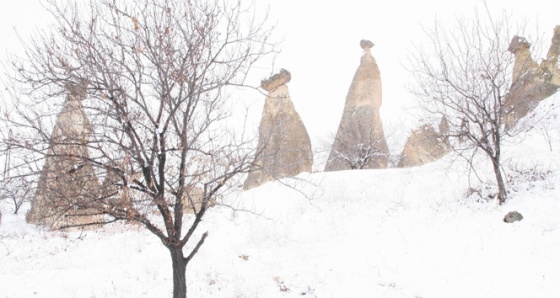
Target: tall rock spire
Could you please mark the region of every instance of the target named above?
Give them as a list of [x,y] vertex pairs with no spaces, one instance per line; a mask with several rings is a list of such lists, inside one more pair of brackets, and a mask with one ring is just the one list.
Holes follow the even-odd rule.
[[291,74],[282,68],[281,71],[270,78],[261,82],[261,88],[269,92],[266,98],[259,129],[259,138],[257,150],[257,155],[253,169],[249,174],[244,184],[244,189],[249,189],[279,178],[291,177],[303,172],[311,172],[313,159],[310,138],[302,121],[295,109],[291,100],[287,84],[291,78]]
[[86,98],[86,82],[67,84],[68,94],[63,109],[59,114],[50,140],[50,144],[30,211],[27,214],[27,222],[37,224],[43,224],[55,228],[95,222],[96,216],[92,216],[92,202],[94,202],[100,187],[92,165],[88,163],[89,153],[87,146],[91,132],[91,128],[81,101]]
[[532,59],[530,48],[531,44],[524,38],[519,36],[514,36],[509,46],[508,50],[514,55],[515,59],[512,75],[512,84],[504,104],[505,110],[505,117],[504,121],[508,129],[512,128],[518,120],[524,117],[536,108],[539,102],[549,97],[555,93],[560,89],[560,64],[557,62],[560,55],[560,25],[554,28],[550,47],[546,59],[542,59],[540,65]]
[[360,45],[364,51],[361,58],[360,64],[355,74],[347,96],[342,118],[324,171],[334,171],[352,169],[363,169],[384,168],[388,167],[388,149],[379,112],[382,101],[382,86],[379,68],[370,50],[374,45],[371,41],[361,40]]

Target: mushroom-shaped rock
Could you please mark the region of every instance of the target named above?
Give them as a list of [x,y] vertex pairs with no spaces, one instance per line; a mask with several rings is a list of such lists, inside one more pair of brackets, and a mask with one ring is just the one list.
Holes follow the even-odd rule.
[[557,92],[560,87],[560,71],[558,63],[558,57],[560,54],[560,26],[555,26],[553,35],[547,57],[547,59],[543,59],[540,65],[535,62],[531,56],[530,45],[524,37],[515,36],[512,40],[508,50],[515,54],[515,59],[512,76],[512,84],[510,88],[506,102],[504,103],[505,111],[504,123],[508,129],[512,128],[517,121],[535,109],[539,102],[547,98]]
[[66,85],[68,93],[63,110],[59,114],[51,138],[51,144],[38,183],[36,192],[26,218],[29,223],[47,225],[54,229],[67,226],[74,226],[82,224],[89,224],[100,221],[98,216],[88,214],[99,214],[96,203],[100,193],[100,186],[92,164],[87,162],[90,158],[87,143],[91,134],[91,129],[81,101],[86,97],[86,82]]
[[261,81],[261,88],[268,92],[270,92],[274,90],[280,86],[287,84],[291,79],[291,73],[284,69],[281,69],[279,73],[275,74],[268,79]]
[[271,90],[266,98],[259,127],[259,136],[256,159],[253,167],[244,184],[244,190],[250,189],[279,178],[292,177],[302,172],[311,172],[313,159],[310,139],[306,129],[291,100],[287,84],[290,79],[290,73],[282,68],[281,72],[262,82],[267,82],[265,90]]
[[538,68],[538,64],[532,60],[530,49],[531,45],[524,37],[514,36],[511,41],[508,50],[515,55],[515,61],[514,65],[512,81],[513,83],[517,82],[520,77],[524,74],[531,70]]
[[[388,149],[379,112],[382,101],[382,87],[380,73],[377,63],[369,50],[369,46],[374,46],[371,42],[363,40],[360,44],[365,51],[361,58],[359,66],[355,74],[348,92],[343,113],[331,151],[324,171],[334,171],[352,169],[363,169],[384,168],[388,167]],[[354,160],[360,160],[360,165],[355,164]]]

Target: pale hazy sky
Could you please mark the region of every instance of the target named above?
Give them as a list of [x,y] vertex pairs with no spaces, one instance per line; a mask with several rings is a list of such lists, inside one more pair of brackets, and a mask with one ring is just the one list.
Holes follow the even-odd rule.
[[[319,141],[335,133],[342,114],[345,98],[353,76],[358,66],[362,50],[359,46],[360,39],[369,39],[377,45],[371,50],[380,68],[383,87],[383,102],[381,115],[386,131],[390,134],[406,134],[415,125],[405,107],[413,102],[405,86],[411,82],[409,75],[403,66],[413,44],[426,40],[422,33],[421,24],[429,26],[436,18],[444,21],[451,20],[457,15],[471,14],[475,5],[481,5],[481,1],[427,1],[408,0],[404,1],[342,0],[254,0],[258,10],[262,11],[269,7],[271,21],[277,24],[276,37],[284,40],[274,66],[274,71],[284,68],[292,72],[292,81],[288,84],[292,99],[314,142],[314,146],[319,145]],[[32,28],[43,25],[46,21],[44,10],[37,0],[0,0],[0,51],[2,60],[6,51],[19,51],[18,41],[13,29],[15,27],[25,39]],[[531,27],[537,25],[544,37],[546,50],[554,27],[560,24],[560,0],[507,1],[499,0],[488,0],[489,8],[498,16],[504,10],[511,12],[516,19],[526,18]],[[260,117],[264,96],[255,94],[253,113]],[[269,67],[257,68],[259,79],[269,76],[272,71]],[[405,137],[398,137],[392,151],[400,150]]]
[[[371,50],[380,68],[383,87],[383,102],[381,114],[386,131],[401,129],[401,122],[408,122],[409,115],[403,107],[412,101],[405,87],[410,81],[409,74],[403,67],[413,43],[419,43],[426,40],[421,29],[421,25],[429,26],[436,18],[443,21],[452,20],[458,15],[472,13],[476,3],[482,5],[482,1],[366,1],[362,0],[326,1],[269,0],[272,16],[279,20],[277,31],[285,36],[282,52],[278,58],[276,68],[283,67],[292,72],[292,81],[289,85],[292,99],[312,135],[319,138],[322,131],[335,131],[341,116],[345,98],[353,76],[358,66],[362,50],[359,46],[360,39],[369,39],[377,45]],[[498,17],[504,9],[512,13],[515,18],[527,18],[534,23],[538,21],[540,29],[544,34],[547,50],[554,25],[560,25],[560,0],[515,1],[496,1],[488,0],[489,7]]]

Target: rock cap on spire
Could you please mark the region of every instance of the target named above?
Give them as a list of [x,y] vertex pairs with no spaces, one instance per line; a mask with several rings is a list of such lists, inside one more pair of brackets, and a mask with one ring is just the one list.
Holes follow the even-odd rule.
[[274,90],[283,85],[287,83],[291,80],[291,73],[284,69],[280,69],[279,73],[275,74],[268,79],[264,80],[261,81],[261,88],[269,92]]
[[529,49],[531,45],[524,37],[516,36],[514,36],[511,41],[509,46],[508,51],[509,51],[514,54],[518,51],[522,49]]
[[373,47],[374,47],[374,43],[369,40],[362,39],[360,42],[360,47],[365,50],[370,49]]

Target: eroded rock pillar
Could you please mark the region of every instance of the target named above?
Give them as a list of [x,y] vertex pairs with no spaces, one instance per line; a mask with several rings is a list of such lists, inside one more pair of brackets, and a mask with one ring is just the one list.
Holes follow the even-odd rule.
[[287,84],[291,79],[291,74],[283,68],[279,73],[261,82],[261,88],[268,92],[265,103],[259,128],[259,138],[255,163],[244,184],[244,189],[250,189],[276,179],[294,176],[302,172],[311,172],[312,168],[313,158],[310,139],[307,131],[291,100]]
[[88,163],[89,153],[87,146],[91,133],[91,128],[83,107],[82,102],[86,96],[87,82],[82,82],[67,85],[68,94],[63,109],[59,114],[50,140],[50,144],[31,207],[26,218],[29,223],[46,225],[54,229],[62,227],[71,226],[96,222],[98,218],[94,203],[100,192],[100,186],[92,165]]
[[363,40],[359,43],[363,50],[359,66],[355,74],[347,95],[343,113],[333,145],[324,171],[334,171],[352,169],[363,169],[388,168],[389,153],[379,112],[382,101],[382,86],[379,68],[370,50],[374,45],[371,41]]

